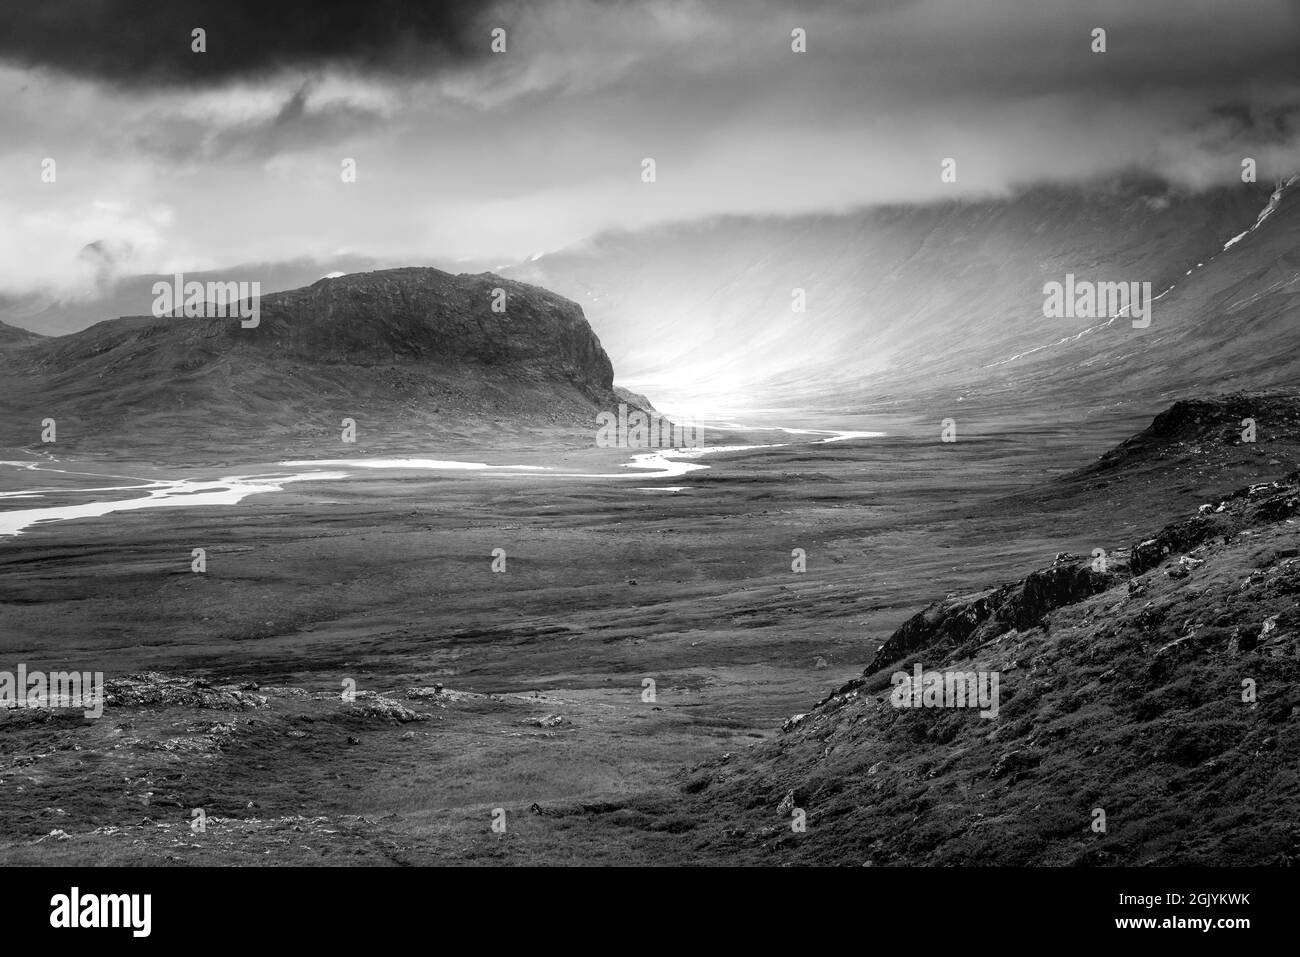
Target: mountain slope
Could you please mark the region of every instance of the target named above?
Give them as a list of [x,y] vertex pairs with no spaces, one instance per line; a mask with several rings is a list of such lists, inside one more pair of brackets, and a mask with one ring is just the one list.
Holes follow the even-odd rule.
[[[741,862],[864,864],[1294,864],[1300,857],[1300,596],[1300,470],[1210,499],[1198,512],[1124,548],[1111,548],[1105,568],[1069,555],[1015,583],[941,600],[906,621],[881,647],[862,675],[789,722],[778,738],[698,767],[685,776],[682,799],[670,812],[697,822],[699,854]],[[1000,675],[999,711],[991,720],[968,708],[896,708],[891,702],[894,672],[911,673],[918,662],[925,671],[985,671]],[[1097,468],[1121,482],[1143,460],[1218,442],[1223,423],[1190,405],[1170,410],[1143,436],[1104,458]],[[792,807],[807,814],[806,833],[791,829]],[[1300,400],[1290,397],[1290,422],[1300,416]]]
[[1046,401],[1091,409],[1124,405],[1141,408],[1164,403],[1179,395],[1226,391],[1292,387],[1300,376],[1300,193],[1300,181],[1293,180],[1261,205],[1271,212],[1246,233],[1210,248],[1181,274],[1152,288],[1162,296],[1154,305],[1150,328],[1135,330],[1127,320],[1085,324],[1086,329],[1055,336],[1047,344],[1026,339],[997,360],[936,380],[930,395],[960,391],[975,407],[1014,408]]
[[45,337],[27,330],[0,322],[0,349],[8,349],[31,344],[41,340]]
[[[748,392],[787,406],[864,400],[940,386],[949,393],[989,382],[1015,381],[1019,369],[987,368],[1007,357],[1051,344],[1097,324],[1091,319],[1045,319],[1043,285],[1073,273],[1078,279],[1149,281],[1157,294],[1255,223],[1271,187],[1253,184],[1192,194],[1151,178],[1134,177],[1079,187],[1037,186],[1003,199],[867,209],[836,215],[777,218],[729,218],[627,234],[611,234],[512,268],[509,275],[551,287],[583,303],[629,385],[660,389],[665,382],[727,394]],[[1266,234],[1276,230],[1285,209],[1231,251],[1261,265],[1291,251],[1285,241],[1260,253]],[[792,311],[794,289],[806,294],[806,313]],[[1118,341],[1131,351],[1143,347],[1127,335]],[[1169,328],[1159,319],[1152,333]]]

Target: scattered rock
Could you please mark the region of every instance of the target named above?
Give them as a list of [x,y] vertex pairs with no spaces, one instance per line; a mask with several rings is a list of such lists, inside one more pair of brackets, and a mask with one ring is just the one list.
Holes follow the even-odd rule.
[[1013,781],[1026,771],[1036,766],[1041,760],[1041,755],[1036,752],[1025,749],[1016,749],[1000,756],[991,768],[990,777],[995,779],[1010,775]]
[[107,680],[104,685],[104,702],[108,707],[176,707],[235,711],[266,708],[268,697],[242,689],[247,686],[225,685],[214,686],[202,679],[190,679],[153,672],[145,672]]
[[374,692],[358,691],[354,700],[349,708],[349,712],[364,719],[378,720],[390,723],[406,723],[427,720],[428,716],[413,710],[393,699]]

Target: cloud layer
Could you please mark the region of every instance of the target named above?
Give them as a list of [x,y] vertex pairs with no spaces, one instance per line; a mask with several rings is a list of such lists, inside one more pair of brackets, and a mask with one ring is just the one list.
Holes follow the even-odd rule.
[[[1192,189],[1234,181],[1243,157],[1256,158],[1264,180],[1300,168],[1300,5],[1292,0],[1255,0],[1247,10],[1208,0],[969,2],[962,0],[784,3],[773,0],[540,0],[525,4],[413,4],[154,4],[146,21],[135,3],[45,1],[0,12],[0,160],[6,185],[0,195],[0,293],[42,288],[68,291],[110,271],[147,272],[354,252],[402,263],[467,257],[491,266],[567,244],[599,231],[724,214],[782,214],[1004,194],[1034,180],[1082,181],[1137,167]],[[189,30],[208,29],[208,54],[190,53]],[[490,30],[507,30],[506,52],[492,53]],[[944,158],[956,159],[957,182],[939,180]],[[642,159],[656,160],[657,182],[641,182]],[[806,30],[807,53],[791,51],[793,29]],[[41,182],[44,159],[57,160],[57,182]],[[1093,53],[1092,30],[1106,29],[1106,53]],[[81,252],[92,243],[117,251],[111,259]],[[339,175],[347,159],[356,160],[356,183]]]

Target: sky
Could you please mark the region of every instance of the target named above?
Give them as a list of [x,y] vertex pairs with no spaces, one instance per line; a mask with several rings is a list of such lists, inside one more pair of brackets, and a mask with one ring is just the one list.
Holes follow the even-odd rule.
[[[1262,182],[1300,169],[1300,0],[816,0],[536,0],[495,3],[326,2],[13,0],[0,8],[0,294],[72,293],[117,277],[356,253],[397,264],[464,260],[513,262],[602,232],[726,214],[790,214],[1007,194],[1031,182],[1089,180],[1139,168],[1193,190],[1237,181],[1243,156],[1256,158]],[[956,159],[956,182],[940,181],[945,158]],[[206,53],[192,51],[193,29],[206,30]],[[791,50],[794,29],[806,30],[806,52]],[[1106,30],[1106,52],[1092,52],[1097,27]],[[645,158],[655,160],[655,183],[642,182]],[[505,52],[491,50],[495,29],[505,30]],[[348,159],[355,160],[355,183],[340,175]]]

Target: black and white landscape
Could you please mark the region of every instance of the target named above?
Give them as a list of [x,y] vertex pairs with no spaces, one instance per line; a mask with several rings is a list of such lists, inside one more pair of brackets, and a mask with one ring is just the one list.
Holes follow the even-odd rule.
[[978,3],[965,0],[554,0],[412,4],[71,0],[0,7],[0,862],[9,865],[1296,865],[1300,855],[1300,11],[1292,0]]

